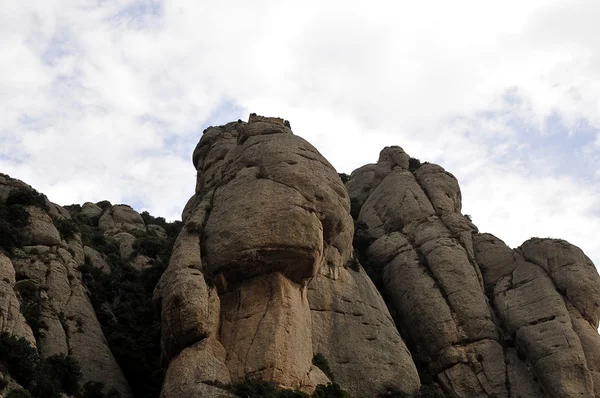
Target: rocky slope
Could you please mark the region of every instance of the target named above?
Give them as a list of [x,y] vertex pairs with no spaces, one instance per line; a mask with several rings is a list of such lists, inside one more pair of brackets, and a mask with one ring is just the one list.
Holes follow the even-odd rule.
[[[233,396],[308,397],[406,397],[600,397],[600,278],[592,262],[577,248],[562,240],[533,238],[514,250],[492,235],[480,233],[468,217],[461,215],[461,193],[457,179],[439,166],[412,159],[399,147],[384,148],[377,163],[363,166],[349,176],[339,175],[311,144],[293,134],[287,121],[251,115],[249,120],[206,129],[192,156],[197,173],[196,192],[185,206],[181,223],[169,223],[125,206],[105,202],[62,208],[19,181],[0,175],[0,333],[0,396],[25,389],[35,397],[66,395],[82,397],[226,397]],[[34,364],[35,371],[27,373],[24,358]]]
[[[14,389],[26,389],[36,397],[52,398],[60,393],[79,390],[86,397],[128,397],[137,396],[155,396],[160,386],[160,377],[153,395],[149,386],[140,386],[140,378],[147,385],[150,371],[160,371],[158,317],[152,321],[151,291],[164,267],[161,250],[168,251],[169,239],[164,228],[150,223],[157,221],[167,227],[171,225],[147,215],[147,224],[140,215],[128,206],[120,205],[113,206],[108,202],[63,208],[49,201],[26,184],[0,174],[0,331],[1,335],[0,352],[0,395]],[[52,380],[67,372],[80,384],[80,388],[69,388]],[[152,348],[156,362],[152,368],[144,351]],[[142,284],[156,274],[154,284],[144,292]],[[18,349],[26,358],[5,358]],[[24,376],[14,376],[23,367],[33,368]],[[26,355],[27,346],[34,347],[34,351]],[[142,325],[152,330],[134,329]],[[49,365],[58,370],[48,370]]]

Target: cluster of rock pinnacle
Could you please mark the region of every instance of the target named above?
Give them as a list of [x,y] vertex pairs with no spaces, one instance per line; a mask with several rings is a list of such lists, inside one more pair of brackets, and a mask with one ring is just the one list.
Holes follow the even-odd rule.
[[[461,211],[461,193],[457,178],[436,164],[413,165],[402,148],[395,146],[382,149],[378,162],[356,169],[345,184],[330,163],[308,142],[293,134],[286,120],[251,115],[248,122],[240,121],[206,129],[192,156],[197,173],[196,190],[183,210],[181,228],[167,267],[155,289],[153,299],[161,321],[161,360],[166,371],[161,398],[234,396],[221,386],[249,378],[260,378],[283,388],[312,392],[318,384],[337,383],[353,397],[376,397],[385,390],[418,395],[425,374],[449,397],[600,397],[600,278],[594,265],[580,249],[563,240],[532,238],[513,250],[492,234],[482,233]],[[29,241],[17,257],[0,254],[0,330],[28,340],[43,356],[70,352],[80,360],[84,379],[102,381],[126,398],[132,396],[126,380],[107,345],[77,269],[88,255],[102,269],[102,256],[82,244],[80,236],[62,240],[51,220],[70,217],[70,213],[50,202],[49,213],[30,207]],[[104,209],[87,203],[83,210],[100,218],[100,228],[120,245],[122,256],[142,268],[147,258],[131,257],[132,231],[160,228],[145,224],[138,213],[125,205]],[[42,308],[46,330],[37,341],[22,314],[14,288],[16,271],[42,284],[48,303]],[[12,190],[28,186],[6,176],[0,178],[0,203]],[[326,358],[330,368],[328,374],[312,363],[317,353]]]

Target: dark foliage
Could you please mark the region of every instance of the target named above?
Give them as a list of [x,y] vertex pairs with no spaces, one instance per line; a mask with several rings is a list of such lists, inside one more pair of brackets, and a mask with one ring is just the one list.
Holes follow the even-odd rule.
[[167,223],[164,217],[155,217],[151,215],[146,211],[145,211],[141,213],[142,218],[144,221],[146,225],[151,224],[159,225],[160,226],[164,227]]
[[29,215],[24,205],[18,204],[7,205],[5,204],[0,204],[0,248],[10,252],[14,248],[23,246],[24,241],[23,230],[29,223]]
[[329,379],[333,380],[333,375],[328,362],[324,355],[321,353],[315,353],[312,359],[312,364],[319,368],[325,375],[329,377]]
[[[136,248],[139,252],[155,259],[153,266],[140,272],[134,269],[120,258],[118,245],[95,228],[87,226],[80,226],[84,243],[105,255],[112,271],[111,275],[106,275],[100,270],[93,267],[88,263],[81,267],[82,279],[90,292],[90,298],[112,352],[124,373],[136,397],[145,398],[158,397],[161,388],[163,376],[160,360],[160,315],[155,313],[152,298],[153,291],[168,262],[173,243],[181,227],[181,223],[167,223],[161,218],[155,218],[147,214],[145,222],[160,224],[167,231],[168,237],[166,242],[152,236],[142,235],[136,240]],[[89,386],[89,398],[104,397],[98,394],[97,386]],[[105,398],[112,397],[109,391]]]
[[17,189],[10,192],[5,202],[6,206],[10,206],[16,204],[26,206],[36,206],[48,212],[49,208],[45,195],[41,194],[35,190]]
[[165,230],[169,238],[173,243],[179,232],[184,224],[180,221],[167,222],[164,217],[154,217],[145,211],[140,214],[146,225],[152,224],[160,226]]
[[346,391],[342,390],[340,386],[336,383],[329,383],[326,385],[318,385],[312,395],[313,398],[350,398],[350,395]]
[[81,393],[82,398],[119,398],[121,397],[120,393],[113,389],[106,393],[104,391],[105,386],[104,383],[94,381],[90,381],[85,383],[82,390],[82,395]]
[[419,159],[410,157],[412,158],[409,159],[409,171],[413,172],[420,168],[422,164],[421,163]]
[[5,332],[0,334],[0,362],[6,366],[10,374],[20,385],[27,385],[32,378],[39,359],[37,351],[23,338],[17,338]]
[[67,394],[72,395],[78,392],[79,385],[79,381],[82,375],[79,365],[73,357],[62,354],[63,355],[56,355],[46,358],[41,369],[47,377],[60,384],[61,389]]
[[[162,273],[156,264],[151,269],[139,272],[128,265],[109,256],[109,261],[112,271],[111,275],[106,275],[102,271],[87,264],[80,268],[83,280],[91,294],[90,298],[112,352],[129,382],[136,397],[157,397],[160,390],[162,377],[159,357],[160,349],[160,329],[159,318],[155,315],[152,300],[152,291]],[[105,303],[117,303],[110,306],[110,312],[107,313]]]
[[97,227],[99,220],[100,216],[91,217],[81,214],[82,206],[77,204],[66,206],[63,207],[71,214],[72,219],[76,221],[76,224],[79,224],[79,228],[88,226],[91,227]]
[[136,239],[134,243],[133,248],[136,253],[145,255],[149,257],[156,257],[164,253],[168,249],[164,243],[164,241],[154,236],[144,236],[146,237]]
[[35,372],[34,378],[27,388],[34,397],[59,398],[62,392],[71,395],[78,393],[79,389],[79,381],[81,377],[81,371],[79,365],[72,357],[63,355],[55,355],[38,362]]
[[24,339],[19,339],[7,333],[1,333],[0,338],[0,361],[8,370],[11,376],[20,384],[28,390],[27,394],[22,391],[15,392],[13,397],[55,398],[59,398],[61,393],[77,394],[79,390],[79,380],[81,376],[80,367],[72,357],[63,355],[56,355],[41,359],[35,349]]
[[31,328],[36,339],[39,337],[39,330],[42,326],[41,315],[41,299],[39,286],[31,280],[26,279],[17,282],[14,289],[19,293],[21,300],[21,311],[27,322]]
[[65,239],[70,239],[75,237],[75,234],[79,232],[79,229],[74,221],[67,219],[54,219],[54,223],[58,230]]
[[338,174],[340,178],[344,184],[348,182],[350,180],[350,176],[348,174],[344,173],[338,173]]

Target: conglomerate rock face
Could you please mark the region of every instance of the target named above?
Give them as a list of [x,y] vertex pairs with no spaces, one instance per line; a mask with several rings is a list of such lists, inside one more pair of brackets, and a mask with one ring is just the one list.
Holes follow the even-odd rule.
[[[166,398],[201,393],[213,379],[225,383],[251,378],[261,378],[283,387],[310,391],[333,378],[356,397],[370,397],[389,386],[411,395],[419,389],[419,378],[410,354],[401,338],[379,293],[354,259],[352,246],[353,228],[348,194],[334,168],[306,141],[294,135],[283,120],[252,115],[248,123],[238,122],[207,129],[194,152],[193,161],[198,173],[196,192],[184,210],[184,227],[175,245],[171,262],[155,291],[155,300],[161,307],[163,356],[169,364],[162,395]],[[316,353],[328,358],[332,375],[326,375],[311,362]],[[186,369],[184,384],[175,368]]]
[[353,172],[347,186],[352,202],[352,212],[357,221],[355,240],[361,259],[387,298],[396,322],[418,363],[422,364],[451,397],[587,397],[600,396],[600,388],[598,379],[600,336],[597,331],[600,299],[600,279],[594,265],[579,249],[562,240],[532,238],[514,251],[492,235],[478,233],[477,229],[461,212],[461,192],[456,178],[439,166],[431,164],[411,165],[409,156],[399,147],[388,147],[382,151],[378,163],[361,167]]
[[[164,368],[161,398],[200,397],[235,397],[228,385],[248,379],[262,379],[284,388],[312,392],[318,385],[336,382],[354,398],[386,396],[517,397],[600,397],[600,276],[588,256],[565,240],[532,238],[513,250],[492,234],[480,233],[469,217],[461,215],[462,199],[457,179],[438,165],[418,162],[396,146],[382,149],[378,162],[355,170],[344,185],[336,171],[311,144],[293,134],[286,120],[252,115],[247,123],[240,121],[206,129],[192,156],[197,173],[196,190],[182,212],[183,227],[137,212],[129,206],[101,202],[63,208],[38,195],[25,183],[0,174],[0,337],[20,338],[43,358],[65,353],[80,363],[83,382],[100,382],[123,397],[157,397]],[[0,356],[0,396],[27,386],[12,374],[5,359]]]
[[[37,205],[8,207],[13,217],[16,210],[25,211],[29,223],[19,232],[21,244],[12,250],[10,258],[0,250],[0,332],[6,332],[15,337],[24,339],[36,349],[42,358],[60,354],[72,356],[81,368],[83,382],[91,381],[102,382],[109,389],[113,389],[124,398],[132,396],[129,387],[108,346],[81,279],[79,268],[84,262],[85,250],[79,233],[66,237],[62,236],[55,224],[70,219],[69,212],[45,199]],[[11,192],[18,191],[25,195],[30,195],[34,189],[19,181],[0,174],[0,204],[4,204]],[[22,314],[25,309],[20,304],[24,299],[31,313],[36,315],[29,320],[33,325],[28,324]]]

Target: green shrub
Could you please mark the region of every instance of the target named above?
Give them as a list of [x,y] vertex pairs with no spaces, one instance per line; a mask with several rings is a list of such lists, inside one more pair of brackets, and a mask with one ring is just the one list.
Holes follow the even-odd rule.
[[329,379],[333,380],[333,375],[332,373],[328,362],[324,355],[320,353],[315,353],[312,359],[312,364],[319,368]]
[[[109,276],[90,265],[89,260],[80,268],[83,281],[90,293],[90,299],[110,348],[131,387],[134,396],[145,397],[158,397],[164,376],[160,361],[160,314],[155,313],[152,297],[153,291],[168,263],[173,244],[182,226],[181,222],[168,223],[161,217],[155,218],[144,212],[142,216],[147,224],[157,224],[164,228],[168,237],[166,242],[142,233],[136,240],[136,248],[141,253],[155,258],[153,266],[140,272],[136,270],[120,258],[118,245],[96,228],[86,224],[79,224],[84,244],[104,254],[112,272]],[[104,392],[95,385],[88,385],[89,398],[99,397],[114,398],[114,392]]]
[[350,398],[350,395],[346,391],[342,390],[338,384],[334,383],[329,383],[326,385],[318,385],[312,395],[312,398]]
[[39,357],[37,351],[25,339],[16,337],[5,332],[0,334],[0,362],[6,366],[10,374],[19,384],[24,385],[30,382],[39,361]]
[[79,232],[79,229],[74,221],[67,219],[55,219],[54,222],[55,225],[61,234],[65,239],[70,239],[75,237],[75,234]]
[[344,184],[348,182],[350,180],[350,176],[348,174],[344,173],[338,173],[338,174],[340,178]]
[[31,189],[31,190],[19,188],[10,192],[5,202],[6,206],[9,206],[17,204],[25,206],[36,206],[46,211],[50,210],[45,195],[41,194],[35,190]]
[[0,248],[9,251],[17,247],[22,247],[24,240],[23,230],[29,223],[29,214],[24,206],[20,204],[13,204],[9,206],[0,203]]
[[148,211],[142,211],[141,216],[144,221],[146,225],[153,224],[158,225],[164,227],[167,223],[164,217],[154,217],[147,212]]
[[[142,272],[137,271],[127,264],[123,263],[120,258],[109,255],[108,260],[113,271],[110,276],[88,264],[84,264],[80,269],[82,273],[82,280],[90,292],[91,300],[113,355],[123,370],[135,396],[152,397],[159,395],[163,377],[160,361],[160,318],[154,311],[152,300],[152,293],[164,269],[164,265],[157,261],[154,266]],[[106,303],[113,303],[108,313]],[[90,389],[90,394],[96,393]]]
[[136,239],[133,245],[133,248],[135,252],[154,258],[165,251],[165,242],[156,237],[150,236],[145,237]]
[[29,214],[26,209],[24,205],[18,204],[14,204],[6,207],[6,219],[13,227],[18,228],[23,228],[29,225]]
[[0,338],[0,363],[8,369],[8,373],[20,384],[29,391],[19,390],[8,396],[21,397],[50,398],[59,398],[61,393],[72,395],[77,394],[79,390],[79,380],[81,376],[81,371],[79,365],[71,356],[55,355],[41,360],[36,350],[24,338],[17,338],[7,333],[1,333]]
[[56,355],[46,358],[42,367],[41,366],[42,371],[58,383],[63,391],[67,394],[72,395],[78,392],[79,388],[79,381],[82,375],[80,367],[76,360],[71,356],[62,355]]
[[19,294],[21,298],[21,311],[25,319],[31,328],[36,339],[39,337],[39,330],[42,326],[41,317],[41,300],[40,289],[35,282],[28,279],[18,281],[15,285],[15,289]]
[[14,232],[13,228],[9,223],[4,220],[0,219],[0,248],[9,251],[13,248],[19,246],[19,242],[18,235]]
[[95,381],[89,381],[84,384],[82,392],[82,398],[119,398],[121,397],[120,393],[113,389],[106,393],[103,392],[105,387],[104,383]]
[[421,163],[419,159],[411,157],[409,160],[409,171],[413,172],[420,168],[422,164]]

